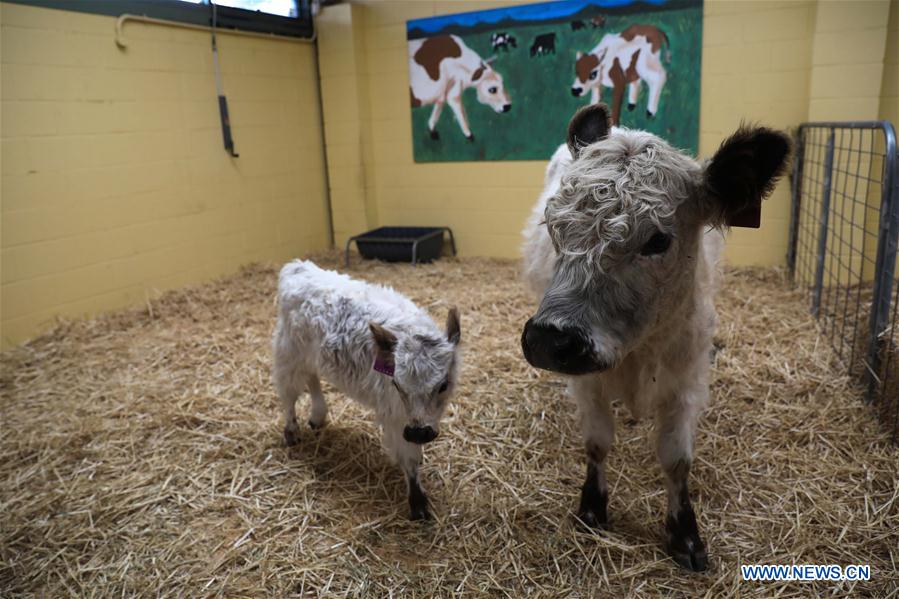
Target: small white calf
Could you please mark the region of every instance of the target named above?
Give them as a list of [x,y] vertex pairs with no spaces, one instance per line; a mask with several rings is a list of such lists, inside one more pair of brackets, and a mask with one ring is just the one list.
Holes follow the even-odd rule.
[[273,341],[273,379],[281,401],[285,423],[284,436],[288,446],[297,443],[299,431],[296,420],[295,403],[300,393],[307,390],[311,400],[310,427],[317,429],[325,424],[327,408],[318,378],[323,377],[342,392],[372,410],[383,432],[383,443],[390,456],[406,473],[412,519],[428,519],[427,498],[418,481],[418,470],[422,456],[422,446],[438,436],[440,419],[456,385],[459,362],[460,323],[456,308],[450,309],[445,332],[441,331],[426,313],[407,298],[392,289],[355,280],[345,275],[321,269],[309,261],[293,261],[284,266],[280,272],[278,296],[279,310]]
[[465,137],[470,141],[474,140],[465,111],[462,97],[464,90],[475,86],[478,101],[499,113],[511,111],[511,101],[504,87],[502,76],[490,66],[492,59],[484,60],[456,35],[441,35],[419,40],[410,41],[408,45],[411,106],[413,107],[434,105],[428,124],[431,139],[440,139],[436,127],[445,104],[449,104]]
[[569,375],[569,390],[579,409],[588,463],[577,516],[591,528],[607,525],[608,490],[603,463],[613,443],[614,427],[610,403],[614,398],[624,402],[635,416],[651,410],[656,417],[657,453],[664,473],[668,495],[667,548],[679,565],[695,570],[707,569],[707,554],[698,530],[687,487],[697,418],[709,397],[708,381],[715,317],[714,305],[715,269],[723,240],[718,230],[748,210],[758,207],[784,169],[790,145],[785,134],[761,127],[742,128],[723,143],[713,158],[702,165],[648,132],[611,128],[607,106],[600,104],[581,108],[569,124],[568,143],[556,152],[547,170],[546,187],[525,230],[524,272],[541,303],[536,313],[526,324],[521,338],[524,355],[533,366]]

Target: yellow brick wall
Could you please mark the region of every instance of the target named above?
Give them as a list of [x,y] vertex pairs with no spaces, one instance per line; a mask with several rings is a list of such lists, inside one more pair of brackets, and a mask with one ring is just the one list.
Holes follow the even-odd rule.
[[821,0],[817,8],[811,70],[809,120],[872,120],[878,117],[890,5],[887,0],[859,0],[845,2]]
[[881,92],[879,118],[891,121],[895,127],[899,127],[899,0],[893,0],[890,5],[890,10],[884,56],[884,67],[881,85]]
[[[816,7],[815,1],[791,2],[715,2],[705,3],[701,112],[700,155],[711,156],[722,140],[744,121],[764,124],[783,129],[791,129],[806,119],[809,99],[809,74]],[[733,229],[728,239],[726,258],[730,263],[740,265],[771,265],[784,263],[787,248],[790,213],[789,181],[785,177],[764,205],[761,229]]]
[[2,344],[23,341],[47,326],[56,315],[73,316],[143,302],[157,290],[184,285],[236,270],[239,265],[258,260],[281,260],[329,245],[329,231],[314,47],[300,42],[265,40],[222,34],[219,40],[224,87],[228,97],[238,159],[229,158],[222,147],[208,33],[133,23],[126,25],[127,51],[118,50],[114,42],[114,18],[5,3],[0,6],[0,59],[2,63],[2,164],[0,256]]

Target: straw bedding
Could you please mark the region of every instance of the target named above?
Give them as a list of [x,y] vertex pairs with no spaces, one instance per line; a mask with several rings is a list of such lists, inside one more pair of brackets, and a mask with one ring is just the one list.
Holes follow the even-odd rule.
[[[502,596],[684,595],[805,596],[815,594],[898,595],[899,455],[816,334],[803,302],[775,270],[729,270],[723,284],[712,405],[701,421],[691,490],[712,561],[710,573],[698,575],[680,571],[661,549],[665,499],[660,472],[647,439],[653,428],[617,409],[617,440],[609,460],[611,533],[584,532],[572,522],[585,464],[577,425],[560,378],[532,370],[519,355],[520,328],[532,309],[513,262],[462,258],[418,267],[355,262],[352,274],[394,285],[442,319],[451,301],[461,307],[466,358],[458,394],[439,439],[427,448],[423,476],[437,520],[425,524],[408,522],[403,475],[386,461],[368,415],[327,387],[332,420],[319,433],[305,430],[298,448],[283,447],[277,400],[269,381],[269,338],[274,320],[275,266],[257,266],[204,286],[168,293],[139,309],[59,325],[52,333],[3,354],[0,382],[0,595],[162,595],[419,597],[488,594]],[[869,563],[873,580],[861,583],[741,583],[740,563]],[[325,266],[337,265],[336,253],[316,257]]]

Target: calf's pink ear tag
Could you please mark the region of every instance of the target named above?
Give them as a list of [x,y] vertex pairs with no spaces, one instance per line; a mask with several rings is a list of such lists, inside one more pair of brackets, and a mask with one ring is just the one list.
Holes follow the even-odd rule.
[[731,227],[753,228],[758,229],[761,223],[761,202],[756,204],[749,206],[729,217],[726,224]]
[[380,357],[376,357],[373,366],[373,370],[393,378],[395,369],[394,364],[383,361]]

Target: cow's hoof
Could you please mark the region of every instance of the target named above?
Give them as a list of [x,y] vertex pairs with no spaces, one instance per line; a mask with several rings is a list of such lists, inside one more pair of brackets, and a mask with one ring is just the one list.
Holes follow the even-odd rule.
[[299,432],[298,428],[294,422],[293,426],[289,426],[285,427],[284,432],[284,438],[286,446],[296,446],[299,442]]
[[426,504],[421,506],[415,506],[411,508],[410,515],[410,520],[415,521],[426,521],[431,519],[431,515]]
[[708,558],[707,553],[704,548],[680,551],[669,544],[668,553],[676,563],[685,569],[697,572],[705,572],[708,568]]
[[635,109],[636,105],[637,104],[628,103],[627,107],[628,111],[632,111]]
[[473,134],[470,134],[466,136],[466,139],[470,142],[474,142],[475,138]]
[[608,526],[608,517],[607,513],[608,499],[608,495],[607,491],[600,490],[595,482],[595,477],[588,476],[588,480],[583,485],[581,491],[581,497],[577,512],[577,516],[584,525],[591,529],[606,529]]
[[322,429],[325,425],[325,421],[323,420],[319,422],[314,421],[313,419],[308,419],[307,423],[310,429],[314,430],[318,430]]
[[680,524],[669,516],[667,523],[667,539],[666,548],[669,554],[676,563],[686,569],[697,572],[708,570],[708,558],[704,543],[701,539],[695,526],[695,518],[690,517],[692,513],[692,509],[690,514],[687,518],[683,518]]
[[440,139],[439,132],[436,130],[431,130],[430,133],[430,138],[433,140],[438,140]]
[[648,119],[654,119],[655,116],[656,115],[648,110],[647,110],[646,114]]
[[579,510],[577,517],[582,524],[587,528],[591,530],[608,530],[609,526],[608,520],[606,514],[602,513],[598,513],[592,510]]

